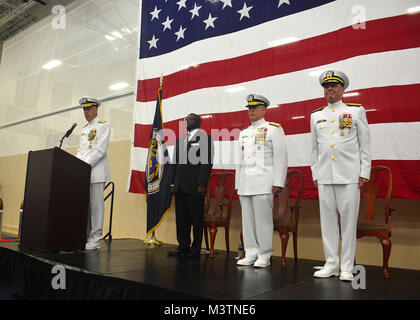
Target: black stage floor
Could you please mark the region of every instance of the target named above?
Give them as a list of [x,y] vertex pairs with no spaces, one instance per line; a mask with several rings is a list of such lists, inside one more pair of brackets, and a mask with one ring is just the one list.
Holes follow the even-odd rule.
[[[251,266],[238,267],[235,260],[236,252],[217,251],[216,258],[210,258],[205,254],[197,258],[177,257],[169,257],[168,252],[174,250],[177,246],[167,245],[148,249],[141,240],[129,239],[102,241],[101,250],[86,252],[74,252],[46,253],[20,248],[16,242],[0,244],[0,282],[14,294],[25,299],[134,299],[199,300],[203,299],[230,300],[367,300],[387,299],[398,300],[403,299],[420,300],[420,271],[390,268],[391,280],[384,280],[381,267],[366,266],[366,289],[353,289],[351,282],[343,282],[337,278],[313,279],[314,266],[323,265],[321,261],[300,259],[295,263],[293,259],[289,259],[287,268],[281,268],[280,257],[273,257],[271,267],[263,269],[258,269]],[[53,265],[62,265],[65,269],[65,289],[51,289],[53,278],[60,273],[52,273]]]

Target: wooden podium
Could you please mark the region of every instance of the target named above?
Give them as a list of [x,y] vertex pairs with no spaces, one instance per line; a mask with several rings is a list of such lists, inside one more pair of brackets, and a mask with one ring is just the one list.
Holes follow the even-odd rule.
[[84,250],[86,241],[87,218],[89,203],[91,166],[70,154],[56,147],[51,149],[29,152],[25,188],[21,239],[20,246],[45,251],[62,251]]

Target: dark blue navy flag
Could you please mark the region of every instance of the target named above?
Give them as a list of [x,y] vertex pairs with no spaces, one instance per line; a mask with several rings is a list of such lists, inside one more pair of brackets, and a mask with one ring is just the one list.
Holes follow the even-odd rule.
[[145,191],[147,199],[147,236],[157,229],[169,210],[171,203],[172,196],[170,190],[170,171],[171,169],[169,157],[165,142],[165,138],[163,132],[163,125],[161,107],[162,109],[162,85],[158,91],[155,114],[149,142],[149,146],[145,173]]

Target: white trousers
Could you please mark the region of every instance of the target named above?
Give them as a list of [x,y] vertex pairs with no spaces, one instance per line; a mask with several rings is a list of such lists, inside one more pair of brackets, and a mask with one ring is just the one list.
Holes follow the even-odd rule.
[[87,243],[98,244],[102,237],[103,226],[104,216],[104,189],[105,183],[103,182],[101,183],[92,183],[90,186],[90,200],[88,217],[87,226]]
[[[343,184],[331,185],[319,184],[318,187],[319,194],[320,212],[322,239],[326,262],[324,267],[338,270],[340,268],[341,272],[350,272],[353,270],[356,248],[356,231],[360,200],[360,192],[357,184]],[[339,260],[339,247],[340,233],[338,219],[340,217],[342,243],[341,248],[341,264]]]
[[240,200],[242,211],[242,227],[244,246],[246,257],[253,259],[261,259],[266,261],[270,259],[273,252],[273,248],[272,244],[273,238],[273,217],[272,213],[273,205],[273,194],[262,194],[264,195],[240,196]]

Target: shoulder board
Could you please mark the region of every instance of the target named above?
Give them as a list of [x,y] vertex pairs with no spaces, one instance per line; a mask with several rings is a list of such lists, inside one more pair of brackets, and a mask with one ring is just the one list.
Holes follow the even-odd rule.
[[363,105],[360,104],[354,103],[346,103],[347,106],[359,107]]
[[323,110],[325,107],[320,107],[322,108],[318,108],[312,111],[311,113],[312,113]]
[[269,122],[269,124],[274,126],[279,127],[281,126],[281,124],[273,122]]
[[105,123],[107,121],[105,120],[100,120],[97,122],[101,123]]

